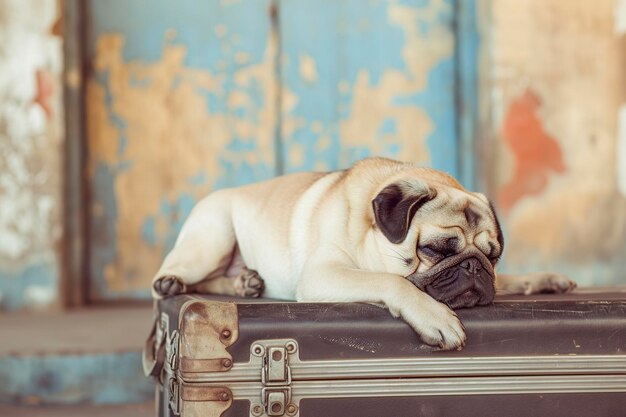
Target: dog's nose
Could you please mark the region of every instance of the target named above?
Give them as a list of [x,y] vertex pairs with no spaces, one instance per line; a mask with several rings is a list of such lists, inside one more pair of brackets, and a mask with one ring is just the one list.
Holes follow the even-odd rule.
[[482,266],[479,260],[475,258],[470,258],[461,262],[460,267],[469,271],[470,273],[475,274],[479,273],[482,269]]

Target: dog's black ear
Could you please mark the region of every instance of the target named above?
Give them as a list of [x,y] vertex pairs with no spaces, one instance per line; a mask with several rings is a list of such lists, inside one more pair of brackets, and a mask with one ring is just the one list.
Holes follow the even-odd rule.
[[426,189],[421,191],[407,187],[403,187],[398,184],[391,184],[383,189],[372,202],[375,219],[377,225],[388,240],[395,244],[399,243],[405,240],[411,222],[417,210],[425,203],[435,198],[437,192],[433,189]]

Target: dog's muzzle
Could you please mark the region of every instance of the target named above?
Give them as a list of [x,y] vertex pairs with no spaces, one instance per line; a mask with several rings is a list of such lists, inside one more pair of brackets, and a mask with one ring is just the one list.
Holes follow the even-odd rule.
[[495,273],[493,267],[485,255],[476,250],[469,250],[460,254],[444,259],[429,270],[423,273],[413,273],[407,279],[437,300],[446,304],[451,308],[460,308],[491,304],[495,295]]

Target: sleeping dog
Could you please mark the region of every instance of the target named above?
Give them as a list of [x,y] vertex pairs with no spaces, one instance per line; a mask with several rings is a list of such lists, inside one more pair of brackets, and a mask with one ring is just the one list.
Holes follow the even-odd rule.
[[539,292],[566,292],[575,287],[575,283],[563,276],[551,273],[539,273],[514,276],[496,275],[494,268],[503,251],[503,237],[494,209],[484,195],[466,190],[455,179],[439,171],[382,158],[370,158],[356,163],[351,169],[327,173],[297,173],[242,187],[216,191],[199,202],[186,221],[172,251],[168,254],[153,281],[153,296],[159,298],[187,292],[256,296],[311,302],[364,302],[382,304],[395,316],[403,319],[416,331],[424,342],[446,349],[459,349],[464,345],[466,338],[463,326],[452,309],[491,304],[496,291],[524,294]]

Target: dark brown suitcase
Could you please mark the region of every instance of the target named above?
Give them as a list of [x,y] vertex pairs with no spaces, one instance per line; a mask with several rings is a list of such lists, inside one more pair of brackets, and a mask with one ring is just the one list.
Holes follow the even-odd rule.
[[599,291],[581,291],[569,295],[500,298],[491,306],[457,311],[467,329],[468,341],[464,350],[450,352],[424,345],[410,327],[381,308],[367,304],[315,303],[292,303],[207,296],[183,295],[159,302],[155,330],[148,341],[144,355],[146,373],[157,377],[157,415],[190,417],[235,416],[300,416],[304,417],[497,416],[626,416],[626,293],[623,288]]

